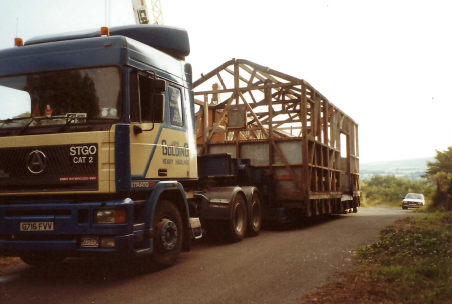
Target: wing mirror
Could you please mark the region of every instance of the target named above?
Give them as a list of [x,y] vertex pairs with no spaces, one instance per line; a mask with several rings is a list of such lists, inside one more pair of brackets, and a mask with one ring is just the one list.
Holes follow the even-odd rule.
[[151,88],[156,92],[160,93],[166,90],[166,81],[161,79],[153,79]]

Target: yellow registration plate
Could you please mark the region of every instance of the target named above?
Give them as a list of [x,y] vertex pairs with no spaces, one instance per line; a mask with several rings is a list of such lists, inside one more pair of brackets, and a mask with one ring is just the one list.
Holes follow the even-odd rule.
[[54,223],[52,222],[21,222],[20,225],[20,231],[53,231],[54,229]]

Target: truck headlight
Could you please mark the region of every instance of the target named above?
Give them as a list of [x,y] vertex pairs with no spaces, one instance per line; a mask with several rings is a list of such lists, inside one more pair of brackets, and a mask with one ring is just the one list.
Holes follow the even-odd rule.
[[126,210],[122,209],[102,209],[100,210],[95,210],[94,213],[94,222],[97,224],[115,224],[126,223]]

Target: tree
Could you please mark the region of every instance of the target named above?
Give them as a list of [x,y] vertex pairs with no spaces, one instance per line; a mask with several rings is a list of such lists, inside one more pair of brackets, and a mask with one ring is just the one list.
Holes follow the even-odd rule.
[[429,178],[434,175],[440,172],[451,172],[452,170],[452,166],[449,161],[449,159],[452,155],[452,147],[448,147],[448,150],[444,151],[440,151],[436,150],[437,155],[435,157],[436,161],[434,162],[427,162],[427,168],[428,166],[426,173],[423,177]]
[[429,183],[425,180],[414,181],[406,178],[397,177],[393,175],[376,175],[361,185],[366,201],[370,204],[388,204],[398,206],[400,205],[403,197],[408,193],[422,193],[427,199],[434,193]]
[[422,177],[425,177],[434,185],[435,189],[435,193],[433,197],[433,208],[437,208],[436,209],[444,207],[446,199],[446,193],[449,182],[451,178],[452,166],[449,161],[449,159],[452,155],[452,147],[448,147],[446,151],[436,151],[437,155],[435,157],[436,161],[432,162],[427,162],[427,169],[426,174]]

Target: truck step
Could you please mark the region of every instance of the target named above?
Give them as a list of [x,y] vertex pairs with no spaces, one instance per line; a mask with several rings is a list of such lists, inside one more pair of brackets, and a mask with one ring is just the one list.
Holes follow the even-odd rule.
[[202,233],[201,224],[199,218],[190,218],[190,225],[192,229],[193,238],[198,239],[202,238]]

